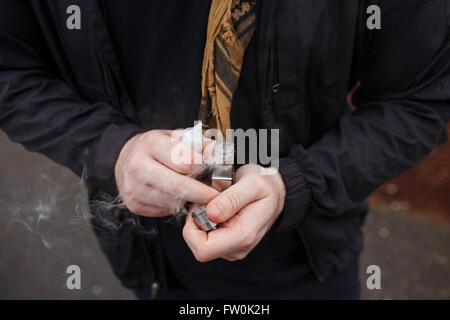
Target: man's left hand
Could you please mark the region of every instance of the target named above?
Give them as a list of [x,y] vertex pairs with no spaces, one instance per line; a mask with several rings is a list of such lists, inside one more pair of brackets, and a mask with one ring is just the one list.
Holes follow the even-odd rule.
[[250,164],[242,167],[236,172],[236,182],[211,201],[206,208],[206,213],[210,220],[221,224],[218,229],[207,233],[198,228],[190,215],[188,215],[183,231],[183,237],[198,261],[205,262],[220,258],[232,261],[244,259],[256,246],[274,223],[284,207],[285,187],[281,174],[273,168],[267,169],[257,165]]

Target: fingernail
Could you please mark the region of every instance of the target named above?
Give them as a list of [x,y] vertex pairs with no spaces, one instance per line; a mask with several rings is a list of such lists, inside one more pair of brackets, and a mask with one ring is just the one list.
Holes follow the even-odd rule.
[[212,204],[207,207],[207,214],[211,215],[212,217],[216,219],[219,219],[225,214],[223,206],[218,202]]

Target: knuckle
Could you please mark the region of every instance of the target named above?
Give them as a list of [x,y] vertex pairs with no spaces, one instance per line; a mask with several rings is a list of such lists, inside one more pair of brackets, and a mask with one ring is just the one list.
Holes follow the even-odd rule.
[[149,132],[148,132],[145,138],[145,144],[153,148],[158,148],[160,139],[161,137],[159,132],[154,130]]
[[150,131],[145,134],[145,138],[146,142],[150,142],[154,141],[154,140],[158,134],[159,133],[155,130],[151,130],[153,131]]
[[252,184],[258,193],[263,192],[266,188],[266,184],[264,180],[260,175],[256,174],[255,174],[251,176],[252,180]]
[[123,187],[123,194],[126,200],[134,195],[134,194],[136,190],[134,186],[132,184],[126,183]]
[[170,185],[169,188],[170,193],[174,195],[179,195],[181,192],[181,185],[176,183],[174,183]]
[[136,157],[132,157],[128,162],[127,169],[128,174],[131,175],[136,175],[140,170],[140,162]]
[[241,253],[243,254],[239,254],[237,257],[237,260],[243,260],[247,257],[248,253]]
[[231,257],[223,258],[228,261],[233,262],[237,260],[234,256],[229,256]]
[[163,204],[163,202],[162,201],[158,199],[158,197],[156,189],[152,189],[145,193],[145,200],[149,205],[153,205],[155,206]]
[[204,263],[208,261],[202,256],[198,255],[194,255],[196,260],[201,263]]
[[249,238],[245,238],[241,243],[240,247],[241,249],[245,249],[249,247],[253,244],[252,239]]
[[187,174],[191,172],[192,166],[193,164],[191,163],[187,163],[186,162],[178,164],[178,171],[183,174]]
[[162,217],[172,214],[172,212],[168,210],[163,209],[159,209],[158,211],[157,209],[156,216],[158,217]]
[[242,247],[246,248],[254,246],[254,245],[257,241],[257,235],[253,233],[248,234],[250,235],[245,236],[247,237],[242,241]]
[[226,193],[226,192],[222,194],[222,196],[224,199],[225,205],[228,205],[232,212],[236,212],[239,208],[240,202],[241,202],[239,194],[235,192],[230,192]]
[[242,252],[235,254],[233,257],[234,260],[236,261],[240,260],[244,260],[247,257],[248,253],[249,252]]
[[141,209],[141,207],[135,202],[133,201],[128,204],[127,203],[127,207],[132,213],[136,214],[140,214],[139,213]]
[[201,196],[202,200],[201,202],[204,203],[209,203],[213,199],[219,194],[218,191],[212,188],[209,188],[207,192],[206,192]]
[[203,250],[201,250],[197,249],[196,251],[195,249],[194,255],[197,261],[203,263],[207,262],[209,261],[209,257],[207,253]]

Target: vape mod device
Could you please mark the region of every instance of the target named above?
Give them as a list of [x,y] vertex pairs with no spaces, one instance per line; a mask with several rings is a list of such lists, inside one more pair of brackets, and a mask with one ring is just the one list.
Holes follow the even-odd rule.
[[[231,186],[233,181],[234,146],[232,141],[225,139],[219,139],[221,140],[216,140],[210,157],[205,160],[208,162],[210,178],[206,180],[210,182],[211,186],[221,192]],[[211,221],[206,214],[206,205],[203,205],[193,212],[192,218],[200,229],[207,232],[217,229],[217,224]]]
[[[212,150],[203,156],[207,165],[206,169],[201,176],[196,178],[209,184],[214,188],[221,192],[231,186],[233,181],[234,147],[233,140],[225,138],[215,138]],[[182,141],[193,148],[197,152],[201,150],[203,143],[203,135],[201,122],[199,122],[192,128],[186,129],[182,137]],[[203,205],[192,213],[192,218],[200,229],[206,232],[217,229],[217,224],[209,220],[206,214],[206,205]]]

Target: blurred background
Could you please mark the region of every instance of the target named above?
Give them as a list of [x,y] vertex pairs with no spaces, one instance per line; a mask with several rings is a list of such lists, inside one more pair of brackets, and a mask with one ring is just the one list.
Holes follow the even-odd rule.
[[[82,216],[85,206],[84,191],[79,179],[68,170],[51,162],[41,155],[27,152],[22,146],[10,142],[4,133],[0,133],[0,299],[134,299],[133,295],[121,286],[102,253],[90,227]],[[450,144],[446,143],[436,150],[419,166],[411,170],[401,177],[381,187],[370,197],[371,209],[365,227],[365,246],[360,265],[360,274],[363,299],[450,299]],[[81,266],[82,290],[67,290],[66,285],[66,268],[70,265]],[[381,269],[381,290],[368,290],[366,286],[367,267],[371,265],[378,265]]]

